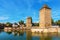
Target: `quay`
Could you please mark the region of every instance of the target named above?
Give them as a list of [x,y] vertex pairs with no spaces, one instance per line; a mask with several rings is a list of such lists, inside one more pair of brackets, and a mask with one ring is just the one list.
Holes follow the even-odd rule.
[[7,31],[13,31],[17,30],[15,31],[24,30],[31,30],[31,32],[36,32],[43,33],[54,32],[60,33],[60,28],[53,28],[55,27],[51,28],[45,28],[33,27],[29,28],[25,27],[20,28],[22,27],[13,28],[11,27],[5,27],[4,30]]
[[54,32],[60,33],[60,28],[32,28],[31,31],[34,32],[38,32],[43,33],[41,32],[45,33],[49,33],[50,32],[51,33],[52,32],[56,33]]
[[10,31],[17,30],[31,30],[31,32],[38,32],[42,33],[46,32],[44,33],[53,32],[57,32],[58,33],[59,32],[60,34],[60,27],[58,26],[53,26],[52,22],[51,18],[52,20],[51,15],[51,8],[50,8],[46,5],[45,5],[40,9],[39,13],[40,11],[39,16],[40,16],[39,19],[39,26],[36,26],[36,27],[32,25],[32,17],[28,17],[26,21],[26,27],[5,27],[4,29],[5,31],[12,30]]

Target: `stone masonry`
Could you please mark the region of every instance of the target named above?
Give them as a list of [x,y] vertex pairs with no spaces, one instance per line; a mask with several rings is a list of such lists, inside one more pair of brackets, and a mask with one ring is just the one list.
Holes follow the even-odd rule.
[[30,17],[28,17],[26,21],[26,27],[32,27],[32,18]]
[[40,15],[39,20],[39,27],[42,28],[50,28],[51,26],[51,8],[50,8],[46,5],[44,5],[40,10],[39,17]]

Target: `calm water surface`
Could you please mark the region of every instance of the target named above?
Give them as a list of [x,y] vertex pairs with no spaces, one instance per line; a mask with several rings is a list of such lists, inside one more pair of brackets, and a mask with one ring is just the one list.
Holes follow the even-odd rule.
[[7,31],[9,32],[5,31],[7,32],[3,31],[0,31],[0,40],[60,40],[60,34],[58,33],[52,33],[46,34],[48,33],[43,34],[39,33],[33,33],[30,31],[25,31],[21,30],[19,31],[9,31],[11,32]]

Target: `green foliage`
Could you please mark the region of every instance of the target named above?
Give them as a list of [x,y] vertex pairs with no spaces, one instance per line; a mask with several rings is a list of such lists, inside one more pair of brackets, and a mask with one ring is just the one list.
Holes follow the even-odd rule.
[[24,24],[24,22],[25,21],[21,20],[19,22],[20,26],[22,24]]
[[12,23],[8,22],[5,24],[7,27],[12,27]]
[[39,23],[32,23],[32,26],[39,26]]
[[18,25],[16,22],[13,24]]
[[55,25],[59,25],[60,27],[60,20],[59,20],[55,22],[53,21],[55,20],[51,19],[52,25],[54,24]]
[[60,20],[59,20],[55,22],[57,23],[56,24],[60,26]]
[[52,26],[54,24],[54,20],[52,18],[51,20]]

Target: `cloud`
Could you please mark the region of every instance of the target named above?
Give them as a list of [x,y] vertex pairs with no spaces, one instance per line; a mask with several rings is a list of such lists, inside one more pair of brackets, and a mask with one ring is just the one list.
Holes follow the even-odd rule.
[[55,10],[53,11],[52,12],[52,17],[54,20],[55,21],[60,20],[60,10]]
[[7,16],[0,16],[0,20],[6,20],[10,18]]
[[60,10],[55,11],[57,10],[53,11],[52,13],[52,16],[55,17],[60,17]]

